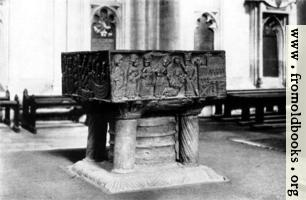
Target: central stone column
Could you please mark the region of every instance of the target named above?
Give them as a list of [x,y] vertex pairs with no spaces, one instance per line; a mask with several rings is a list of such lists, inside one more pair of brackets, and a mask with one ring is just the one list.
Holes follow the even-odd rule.
[[162,163],[167,164],[176,162],[176,150],[175,146],[177,143],[177,125],[176,120],[174,116],[166,116],[161,117],[152,117],[142,118],[138,120],[137,132],[136,143],[136,164],[145,165],[153,165]]

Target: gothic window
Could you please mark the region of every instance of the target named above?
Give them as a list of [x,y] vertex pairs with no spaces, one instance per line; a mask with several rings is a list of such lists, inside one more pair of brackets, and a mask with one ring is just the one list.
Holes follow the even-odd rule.
[[263,37],[263,77],[279,77],[284,66],[284,33],[284,27],[287,23],[287,16],[280,14],[264,14]]
[[290,19],[290,23],[294,24],[295,15],[294,14],[296,9],[294,0],[260,0],[262,1],[254,0],[245,0],[250,16],[250,46],[251,44],[250,53],[250,76],[254,84],[258,88],[284,88],[286,79],[285,70],[285,50],[284,45],[286,44],[285,27]]
[[216,22],[214,18],[209,14],[208,13],[204,13],[201,17],[197,19],[197,23],[198,25],[196,28],[194,38],[195,36],[194,43],[194,49],[197,50],[213,50],[214,48],[214,39],[215,33],[214,35],[214,30],[216,27]]
[[279,73],[279,58],[278,54],[279,50],[278,47],[278,43],[280,39],[278,36],[280,34],[276,33],[281,29],[279,24],[277,20],[273,17],[269,18],[268,19],[264,25],[263,32],[263,76],[266,77],[278,77]]
[[111,9],[107,7],[102,7],[94,13],[92,21],[91,30],[91,49],[94,50],[106,50],[115,49],[116,43],[116,16],[115,12]]

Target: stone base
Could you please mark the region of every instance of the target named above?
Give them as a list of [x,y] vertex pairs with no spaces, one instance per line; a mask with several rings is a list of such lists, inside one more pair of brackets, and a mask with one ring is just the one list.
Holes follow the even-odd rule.
[[124,173],[126,174],[111,172],[112,164],[108,162],[97,163],[86,160],[82,160],[69,167],[69,171],[102,189],[105,193],[115,193],[130,192],[142,190],[146,190],[169,187],[197,184],[219,182],[226,182],[228,179],[216,173],[212,169],[202,165],[198,166],[186,166],[179,163],[163,164],[151,166],[145,165],[137,165],[132,173]]

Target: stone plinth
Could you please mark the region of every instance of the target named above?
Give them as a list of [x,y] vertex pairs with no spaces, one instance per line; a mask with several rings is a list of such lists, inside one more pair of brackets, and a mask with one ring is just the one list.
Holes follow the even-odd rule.
[[107,193],[113,193],[132,192],[142,190],[147,190],[161,188],[171,187],[194,184],[213,183],[224,182],[228,181],[225,177],[218,175],[215,171],[208,167],[202,165],[196,166],[186,166],[179,163],[148,165],[136,165],[134,171],[130,173],[115,173],[112,171],[113,165],[109,162],[91,162],[86,160],[82,160],[69,167],[69,170],[73,173],[83,178],[90,183],[93,184]]
[[[88,116],[89,132],[86,159],[70,167],[71,171],[108,192],[113,193],[174,186],[198,183],[219,182],[227,180],[207,167],[199,165],[199,134],[198,115],[206,102],[207,98],[212,99],[221,97],[225,95],[225,57],[223,51],[209,51],[205,52],[195,51],[99,51],[97,52],[86,52],[68,53],[62,55],[63,73],[63,93],[74,97],[83,104]],[[106,137],[107,131],[110,135],[110,149],[106,149]]]

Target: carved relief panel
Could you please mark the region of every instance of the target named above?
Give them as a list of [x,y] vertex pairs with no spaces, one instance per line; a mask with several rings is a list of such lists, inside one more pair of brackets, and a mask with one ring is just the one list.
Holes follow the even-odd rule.
[[198,65],[199,71],[199,95],[202,96],[218,96],[223,94],[226,92],[225,67],[225,61],[224,54],[219,54],[215,55],[211,54],[207,54],[203,57],[199,59],[197,57],[196,64]]
[[107,57],[109,52],[104,51],[100,52],[90,52],[68,53],[62,54],[62,76],[63,94],[72,94],[81,96],[87,98],[107,98],[109,95],[109,80],[108,65],[109,65]]
[[87,98],[106,99],[114,102],[118,102],[134,100],[143,100],[189,98],[195,98],[225,95],[225,61],[224,52],[220,51],[200,52],[193,51],[189,52],[179,51],[173,51],[169,52],[163,51],[155,51],[151,52],[147,51],[101,51],[99,52],[91,52],[69,53],[62,55],[63,71],[63,90],[65,94],[75,94]]

